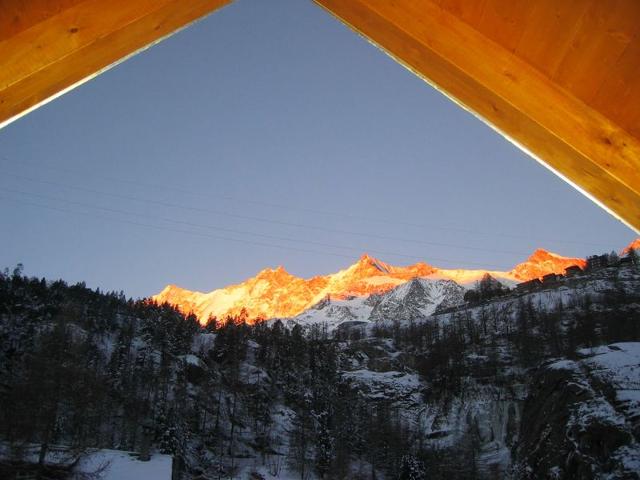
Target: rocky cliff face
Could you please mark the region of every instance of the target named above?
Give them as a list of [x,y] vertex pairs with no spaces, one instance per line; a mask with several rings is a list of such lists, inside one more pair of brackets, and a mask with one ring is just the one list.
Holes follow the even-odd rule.
[[368,324],[392,319],[398,322],[408,322],[424,320],[437,311],[453,306],[462,304],[465,289],[451,280],[424,278],[414,278],[384,293],[374,294],[367,296],[358,296],[354,295],[344,298],[329,295],[313,306],[300,314],[285,320],[290,324],[297,324],[306,328],[318,325],[331,331],[346,323]]
[[434,313],[439,308],[445,308],[463,303],[465,289],[453,281],[449,280],[429,280],[416,278],[398,287],[392,291],[384,295],[372,310],[369,320],[374,321],[392,318],[398,321],[413,321],[426,318]]
[[531,383],[529,395],[524,405],[515,470],[518,478],[590,479],[621,478],[640,478],[640,343],[621,343],[578,351],[582,359],[554,361],[543,365],[537,370]]

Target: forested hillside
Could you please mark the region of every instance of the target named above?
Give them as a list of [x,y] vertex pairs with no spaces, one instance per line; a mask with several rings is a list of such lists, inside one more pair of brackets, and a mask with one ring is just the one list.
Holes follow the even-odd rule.
[[139,451],[146,448],[173,455],[178,475],[185,479],[251,478],[473,479],[480,478],[637,478],[640,467],[640,372],[630,366],[640,360],[640,273],[632,266],[607,268],[531,293],[500,289],[500,294],[469,298],[466,303],[425,318],[383,318],[366,325],[343,324],[330,335],[318,324],[308,327],[276,320],[247,326],[243,313],[201,326],[195,317],[147,300],[129,300],[121,293],[102,293],[83,286],[24,277],[20,269],[0,275],[0,432],[3,456],[0,477],[9,478],[25,466],[17,462],[27,447],[37,445],[41,478],[64,478],[65,473],[48,466],[48,452],[53,446],[66,445],[81,451],[93,447]]

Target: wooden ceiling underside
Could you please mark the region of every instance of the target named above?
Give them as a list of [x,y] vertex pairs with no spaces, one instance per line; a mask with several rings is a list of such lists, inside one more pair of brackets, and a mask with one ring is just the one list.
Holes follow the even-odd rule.
[[[317,0],[317,3],[389,53],[393,57],[512,140],[633,228],[640,230],[640,0]],[[227,0],[0,0],[0,127],[135,52],[231,1]]]
[[636,0],[572,0],[568,1],[548,0],[500,0],[441,0],[434,2],[522,60],[530,64],[552,81],[591,107],[599,111],[636,137],[640,138],[640,14],[640,3]]
[[138,51],[226,4],[232,0],[0,0],[0,127],[56,96]]

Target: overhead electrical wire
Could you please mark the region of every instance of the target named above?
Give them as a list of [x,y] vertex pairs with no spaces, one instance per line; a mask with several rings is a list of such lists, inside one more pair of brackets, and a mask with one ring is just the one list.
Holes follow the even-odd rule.
[[[95,176],[94,172],[38,164],[22,161],[22,165],[30,166],[35,169],[43,169],[70,174],[90,175],[94,178],[102,179],[106,181],[158,189],[175,191],[195,197],[206,199],[217,198],[227,201],[267,207],[343,218],[353,220],[358,220],[388,225],[398,225],[423,229],[451,231],[476,235],[519,239],[534,240],[541,243],[549,242],[609,248],[607,245],[573,240],[537,238],[531,236],[489,231],[482,231],[459,227],[445,226],[434,224],[426,225],[394,219],[356,215],[348,213],[306,208],[289,205],[236,197],[211,193],[206,195],[200,194],[184,188],[179,187],[125,179],[109,176]],[[7,158],[3,157],[0,160],[9,165]]]
[[148,228],[186,234],[208,238],[228,241],[239,242],[253,245],[290,250],[301,252],[335,256],[343,258],[353,258],[352,256],[341,254],[303,249],[298,248],[252,241],[243,239],[239,239],[221,236],[216,236],[199,232],[177,229],[161,226],[126,220],[122,219],[117,219],[102,215],[97,215],[93,213],[81,212],[55,207],[17,199],[0,195],[0,198],[35,207],[71,214],[88,216],[92,218],[99,218],[105,220]]
[[5,174],[15,178],[31,182],[82,191],[89,193],[125,200],[171,208],[175,208],[216,215],[278,225],[282,226],[320,231],[331,233],[378,239],[433,246],[453,248],[464,250],[487,252],[521,257],[530,254],[527,252],[513,251],[461,245],[447,243],[405,238],[371,233],[366,233],[349,230],[338,229],[315,225],[292,222],[240,214],[200,207],[144,198],[128,195],[113,193],[65,183],[39,179],[5,172]]
[[[34,197],[52,201],[56,201],[78,206],[85,208],[123,215],[127,215],[160,221],[180,224],[192,227],[202,228],[234,234],[255,236],[282,241],[305,244],[329,248],[334,248],[353,251],[361,253],[363,249],[355,247],[305,240],[294,239],[272,235],[231,229],[181,220],[144,214],[107,207],[98,206],[76,201],[53,197],[36,193],[7,188],[1,188],[6,192]],[[503,268],[494,264],[490,264],[428,256],[429,260],[471,265],[487,268],[488,267]],[[426,257],[372,249],[366,249],[369,253],[423,261]],[[82,212],[78,212],[49,205],[44,205],[32,202],[26,202],[9,197],[2,197],[14,201],[21,202],[28,205],[69,213],[78,213],[84,215],[92,215]],[[182,233],[201,235],[201,233],[148,224],[122,220],[126,223],[152,228],[161,229]],[[329,254],[352,259],[354,256],[293,248],[294,250],[322,254]],[[258,242],[257,245],[288,249],[292,249],[291,247]],[[212,238],[234,241],[239,240],[233,238],[206,235]],[[110,217],[98,216],[96,217],[115,221],[122,221]],[[251,241],[241,240],[247,244]]]

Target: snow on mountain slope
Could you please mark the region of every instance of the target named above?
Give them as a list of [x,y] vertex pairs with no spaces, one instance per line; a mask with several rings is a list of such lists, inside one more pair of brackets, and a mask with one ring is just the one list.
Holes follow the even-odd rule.
[[371,297],[353,297],[348,299],[338,300],[325,299],[317,304],[296,316],[282,320],[291,325],[296,324],[307,327],[315,325],[326,326],[328,331],[333,331],[340,325],[347,322],[369,322],[369,318],[373,309]]
[[508,273],[519,281],[524,281],[536,278],[540,278],[545,275],[551,273],[564,273],[564,270],[570,266],[577,265],[584,269],[586,266],[586,262],[584,259],[563,257],[559,255],[549,252],[543,249],[537,249],[526,261],[516,266],[516,267]]
[[586,260],[578,258],[564,257],[554,253],[541,249],[537,249],[526,261],[517,265],[511,270],[507,272],[498,271],[478,270],[450,269],[438,269],[438,272],[431,277],[436,278],[449,278],[464,286],[472,286],[483,277],[487,273],[507,286],[511,287],[518,283],[536,278],[541,278],[548,273],[563,274],[566,268],[570,266],[577,265],[584,269],[586,265]]
[[614,387],[615,392],[614,399],[615,407],[636,427],[640,426],[640,342],[623,342],[601,347],[583,349],[578,352],[586,358],[582,361],[589,370],[590,375],[602,384],[608,384]]
[[370,320],[381,320],[391,318],[402,321],[407,321],[426,317],[433,314],[438,307],[449,307],[463,303],[465,289],[452,280],[439,280],[415,278],[384,295],[381,300],[374,308],[370,316]]
[[[495,298],[477,305],[469,305],[464,311],[476,317],[480,317],[487,314],[496,320],[495,328],[506,333],[517,318],[517,313],[522,306],[530,304],[539,312],[552,312],[560,305],[567,309],[571,306],[582,305],[586,299],[593,301],[602,301],[610,292],[618,291],[627,295],[633,295],[640,290],[640,274],[635,267],[628,266],[620,268],[616,267],[603,268],[580,277],[566,277],[529,292],[514,292],[510,295]],[[451,322],[460,313],[452,311],[440,313],[436,312],[437,320],[444,324]]]
[[464,288],[450,280],[415,278],[383,294],[364,297],[355,296],[345,299],[338,299],[326,298],[311,308],[286,321],[304,326],[311,326],[315,324],[326,326],[330,332],[345,322],[372,322],[389,319],[404,321],[421,320],[434,313],[438,307],[445,308],[463,303]]
[[624,248],[621,252],[622,256],[628,253],[633,249],[640,253],[640,238],[637,238]]
[[185,313],[194,312],[203,324],[211,316],[221,318],[227,315],[238,315],[243,308],[248,312],[251,318],[271,318],[275,316],[286,316],[297,313],[302,309],[312,304],[318,293],[326,287],[327,279],[323,277],[317,277],[307,280],[291,275],[282,266],[275,269],[264,269],[255,276],[242,283],[215,290],[209,293],[193,292],[171,285],[167,287],[159,294],[152,298],[159,302],[167,302],[177,306]]
[[564,257],[542,250],[538,250],[526,260],[508,272],[483,270],[441,269],[422,262],[407,266],[393,266],[364,254],[356,263],[337,273],[305,279],[290,274],[283,267],[262,270],[258,275],[241,283],[205,293],[190,291],[171,284],[152,298],[158,302],[167,302],[177,306],[184,313],[194,312],[203,324],[211,316],[221,318],[227,315],[237,315],[244,308],[250,320],[260,318],[289,318],[300,314],[324,299],[339,300],[383,294],[415,278],[450,280],[470,288],[487,273],[510,287],[519,282],[542,276],[548,273],[562,273],[570,265],[584,265],[584,260]]
[[392,266],[372,257],[364,253],[357,262],[346,269],[327,276],[328,282],[325,290],[318,300],[328,295],[339,298],[346,298],[352,296],[365,296],[382,293],[390,290],[398,285],[416,277],[424,277],[435,273],[437,269],[424,263],[419,263],[405,267]]
[[524,405],[523,422],[530,427],[521,430],[522,434],[516,453],[517,462],[514,472],[519,479],[534,466],[538,472],[555,472],[553,478],[587,478],[600,479],[637,478],[640,470],[640,445],[637,441],[640,400],[638,378],[640,359],[640,344],[636,342],[624,342],[588,349],[582,349],[578,352],[582,359],[573,360],[565,359],[545,364],[538,368],[532,379],[530,395]]
[[455,281],[458,284],[468,288],[472,288],[487,274],[498,280],[506,286],[511,287],[522,281],[515,277],[509,272],[482,270],[447,269],[446,269],[439,269],[438,272],[431,275],[426,278],[437,279],[447,279]]

